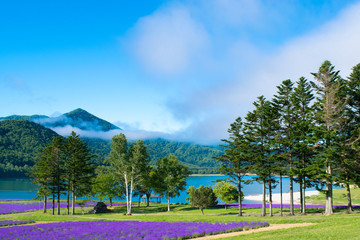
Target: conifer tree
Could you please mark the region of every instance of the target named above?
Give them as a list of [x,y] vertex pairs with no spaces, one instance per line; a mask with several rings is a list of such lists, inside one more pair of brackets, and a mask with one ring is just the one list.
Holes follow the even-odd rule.
[[91,192],[91,188],[94,177],[95,169],[91,161],[92,156],[90,152],[86,143],[73,131],[70,136],[66,140],[65,149],[66,153],[65,166],[65,171],[67,178],[67,186],[68,190],[67,203],[67,211],[69,215],[69,198],[71,192],[72,200],[72,209],[71,213],[75,215],[75,202],[77,197],[82,196]]
[[[290,215],[294,215],[294,208],[293,189],[294,177],[291,171],[294,166],[294,155],[293,151],[294,139],[294,128],[293,124],[294,118],[294,108],[292,100],[293,88],[294,83],[289,79],[283,81],[278,87],[277,95],[274,95],[273,103],[279,115],[279,129],[278,142],[280,146],[278,146],[280,154],[283,156],[277,160],[281,162],[281,159],[286,159],[288,167],[289,167],[287,173],[290,178],[290,185],[289,183],[290,191]],[[282,175],[281,168],[279,174]]]
[[250,142],[251,146],[251,151],[250,155],[252,160],[252,165],[251,170],[258,175],[253,179],[263,184],[262,216],[266,216],[266,184],[268,185],[270,209],[270,215],[272,215],[272,191],[274,180],[272,177],[272,173],[274,172],[275,158],[271,155],[272,149],[276,135],[275,130],[278,128],[276,123],[272,120],[276,118],[276,109],[272,106],[270,101],[267,101],[263,96],[259,96],[257,101],[253,103],[255,107],[253,111],[248,113],[246,117],[245,129],[246,135]]
[[52,214],[55,215],[55,200],[57,197],[57,214],[60,215],[60,197],[65,189],[64,176],[64,146],[62,137],[55,137],[43,150],[38,158],[30,175],[36,179],[33,182],[40,185],[40,188],[38,194],[44,197],[44,213],[46,212],[47,198],[48,195],[52,195]]
[[360,64],[353,67],[350,75],[347,80],[343,79],[343,84],[341,90],[341,96],[343,99],[347,96],[348,100],[345,108],[341,129],[342,130],[339,134],[340,138],[339,155],[337,161],[339,169],[339,179],[338,181],[343,183],[347,191],[348,209],[349,213],[353,211],[352,206],[350,184],[359,183],[360,181],[360,162],[359,158],[360,154],[359,142],[360,138]]
[[318,73],[312,73],[317,83],[312,85],[316,88],[318,94],[317,103],[318,108],[316,117],[318,126],[316,132],[319,139],[319,147],[320,153],[317,155],[320,162],[324,167],[325,171],[319,174],[319,179],[325,179],[326,191],[325,189],[326,197],[325,215],[329,215],[333,213],[333,194],[332,185],[334,178],[333,168],[336,150],[334,144],[336,143],[337,139],[340,121],[342,121],[341,117],[343,112],[345,103],[339,98],[339,94],[341,82],[340,80],[339,71],[334,71],[335,67],[327,59],[320,67]]
[[302,77],[297,82],[297,84],[291,97],[293,105],[293,130],[294,134],[293,147],[293,154],[297,160],[294,168],[290,170],[292,175],[298,176],[298,181],[300,184],[300,190],[301,210],[302,214],[306,214],[305,193],[306,187],[310,185],[310,180],[313,176],[315,174],[313,170],[313,158],[314,152],[313,148],[316,142],[313,133],[315,125],[314,124],[314,109],[311,102],[314,100],[313,90],[308,80]]
[[222,141],[226,143],[220,146],[225,148],[225,153],[215,159],[221,161],[223,165],[219,169],[220,173],[227,175],[232,183],[234,183],[237,187],[239,208],[238,211],[238,215],[242,217],[242,198],[241,194],[242,190],[242,184],[247,183],[244,179],[245,174],[248,173],[250,166],[250,156],[251,146],[250,142],[246,137],[243,131],[243,124],[241,118],[239,117],[230,126],[228,130],[229,135],[229,139],[222,139]]

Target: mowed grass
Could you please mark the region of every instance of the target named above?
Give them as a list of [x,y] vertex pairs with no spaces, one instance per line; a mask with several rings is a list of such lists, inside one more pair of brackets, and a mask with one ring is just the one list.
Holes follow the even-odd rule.
[[[337,189],[333,190],[333,200],[334,204],[345,205],[347,205],[347,193],[346,189]],[[307,203],[316,204],[325,204],[326,196],[325,198],[325,193],[320,193],[319,195],[315,195],[310,197],[306,197],[306,199]],[[356,204],[360,205],[360,188],[353,188],[349,191],[351,192],[352,204]]]
[[[153,204],[149,207],[141,206],[142,207],[133,206],[131,216],[125,216],[126,206],[112,206],[113,213],[103,214],[87,214],[83,215],[81,208],[77,208],[76,215],[66,215],[66,210],[62,209],[61,216],[51,215],[51,209],[46,215],[39,211],[28,213],[0,215],[0,220],[32,220],[44,222],[61,221],[80,221],[103,220],[101,221],[114,220],[118,221],[131,220],[147,221],[188,222],[232,222],[236,221],[257,222],[268,222],[271,224],[315,223],[310,226],[251,233],[222,239],[284,239],[288,240],[299,239],[360,239],[359,231],[360,221],[360,210],[356,209],[354,213],[348,214],[346,209],[337,209],[333,215],[325,217],[322,213],[324,209],[308,209],[310,213],[304,216],[299,214],[299,209],[296,209],[296,216],[288,216],[289,209],[284,209],[284,216],[279,216],[279,209],[274,209],[274,216],[270,216],[260,217],[261,209],[251,208],[244,208],[242,217],[237,216],[237,208],[229,208],[226,212],[224,208],[212,208],[204,210],[205,215],[201,215],[200,210],[187,205],[171,205],[171,212],[167,212],[167,204]],[[342,190],[335,190],[335,196],[340,195]],[[85,212],[89,211],[93,208],[85,208]],[[342,204],[336,200],[333,204]],[[266,212],[269,213],[269,208]]]

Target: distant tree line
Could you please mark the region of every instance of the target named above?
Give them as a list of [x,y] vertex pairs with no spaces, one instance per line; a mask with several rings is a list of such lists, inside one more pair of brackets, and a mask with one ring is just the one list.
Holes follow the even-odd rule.
[[[272,190],[276,184],[282,184],[282,175],[290,176],[290,214],[294,214],[293,183],[296,182],[300,184],[301,213],[306,214],[305,195],[306,188],[313,186],[326,194],[326,200],[325,215],[333,214],[332,183],[341,184],[347,188],[348,208],[352,212],[350,184],[360,184],[360,157],[359,153],[360,127],[360,64],[353,67],[350,75],[346,78],[342,78],[339,73],[329,61],[324,61],[317,73],[312,73],[316,81],[310,81],[302,77],[295,83],[289,79],[284,81],[277,87],[278,91],[270,101],[261,96],[253,103],[255,109],[247,113],[244,120],[239,117],[229,126],[229,139],[224,139],[225,154],[217,158],[222,164],[220,171],[228,176],[237,187],[239,194],[239,215],[242,214],[241,198],[240,194],[243,184],[249,183],[244,180],[244,175],[249,172],[257,175],[251,179],[263,184],[263,199],[262,216],[266,215],[265,195],[267,190],[269,195],[270,215],[272,215]],[[280,182],[275,182],[274,175],[280,176]]]

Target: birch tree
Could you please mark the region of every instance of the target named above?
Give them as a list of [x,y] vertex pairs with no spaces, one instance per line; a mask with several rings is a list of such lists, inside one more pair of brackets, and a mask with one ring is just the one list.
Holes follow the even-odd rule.
[[138,140],[136,144],[128,147],[126,136],[121,133],[119,135],[115,135],[112,139],[111,149],[112,149],[106,162],[110,164],[114,172],[122,183],[125,189],[125,195],[127,207],[127,214],[131,216],[132,199],[134,188],[136,184],[137,184],[148,165],[150,160],[144,144],[142,140]]

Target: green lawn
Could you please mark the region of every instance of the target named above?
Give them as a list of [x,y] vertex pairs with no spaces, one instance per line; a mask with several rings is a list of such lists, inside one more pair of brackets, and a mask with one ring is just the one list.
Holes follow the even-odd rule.
[[[335,189],[337,190],[333,190],[333,200],[334,204],[343,204],[347,205],[347,194],[346,189]],[[319,195],[312,196],[310,197],[306,197],[307,203],[316,204],[325,204],[325,195],[326,194],[322,193]],[[360,206],[360,188],[352,188],[351,191],[352,204],[359,204]]]
[[[223,239],[284,239],[288,240],[301,239],[360,239],[358,228],[360,224],[360,210],[358,209],[353,213],[347,214],[346,209],[340,210],[336,210],[334,215],[330,216],[326,216],[322,215],[323,209],[309,209],[311,213],[304,216],[300,215],[298,208],[295,216],[289,216],[287,208],[283,217],[279,216],[279,209],[273,209],[276,215],[272,217],[268,216],[264,217],[260,217],[261,209],[244,208],[244,216],[238,217],[236,208],[230,208],[226,211],[222,208],[204,209],[205,215],[201,215],[200,210],[186,205],[171,205],[172,212],[167,212],[166,204],[154,204],[149,207],[141,206],[142,207],[133,206],[133,216],[125,216],[126,206],[113,206],[113,213],[105,214],[88,214],[82,215],[81,209],[77,208],[76,215],[72,216],[65,215],[65,210],[62,211],[62,215],[53,217],[50,213],[44,214],[40,211],[28,213],[0,215],[0,220],[10,219],[15,220],[55,221],[110,220],[117,220],[166,221],[172,222],[183,221],[200,222],[198,221],[215,222],[252,221],[268,222],[272,224],[299,223],[315,223],[315,225],[293,228],[254,233],[227,238]],[[344,190],[334,190],[335,199],[334,204],[344,204],[343,200],[338,197],[342,195]],[[324,201],[318,197],[311,197],[311,201]],[[359,189],[354,189],[354,197],[360,194]],[[92,208],[86,208],[85,212],[89,211]],[[355,203],[360,200],[354,200]]]

